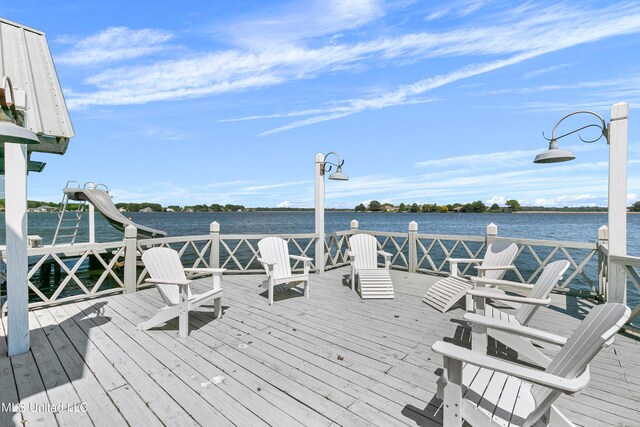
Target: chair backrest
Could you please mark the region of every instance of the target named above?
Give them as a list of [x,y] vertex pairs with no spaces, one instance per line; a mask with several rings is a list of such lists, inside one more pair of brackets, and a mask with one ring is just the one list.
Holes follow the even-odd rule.
[[[507,266],[512,264],[516,256],[518,249],[517,245],[514,243],[510,243],[501,241],[497,241],[488,245],[486,251],[484,258],[481,265],[486,267],[491,266]],[[484,277],[490,279],[502,279],[506,273],[506,270],[489,270],[485,272]]]
[[[617,303],[609,303],[598,305],[593,308],[570,337],[567,342],[545,370],[547,372],[568,379],[574,379],[587,370],[589,364],[602,348],[611,344],[615,335],[619,330],[629,319],[631,311],[627,306]],[[560,396],[561,392],[541,386],[535,385],[531,390],[536,403],[536,408],[528,417],[524,425],[531,425],[543,415],[554,401]]]
[[[528,295],[528,297],[538,299],[546,299],[549,295],[554,287],[568,268],[570,264],[568,260],[560,260],[548,264],[538,278],[533,288]],[[522,325],[526,325],[528,323],[540,306],[531,304],[523,304],[521,308],[516,312],[515,317],[518,322]]]
[[[155,247],[146,250],[142,256],[142,260],[151,278],[157,280],[183,281],[187,280],[183,268],[178,252],[170,248],[162,247]],[[179,286],[158,284],[157,287],[164,301],[168,305],[175,305],[179,303]],[[188,297],[192,297],[190,289],[188,290]]]
[[356,270],[363,269],[373,269],[377,268],[377,259],[378,243],[376,237],[368,234],[357,234],[349,237],[349,246],[351,251],[355,253],[355,266]]
[[274,279],[286,278],[291,276],[291,267],[289,257],[288,244],[286,240],[278,237],[268,237],[261,239],[258,243],[259,252],[261,258],[268,262],[275,263],[273,274]]

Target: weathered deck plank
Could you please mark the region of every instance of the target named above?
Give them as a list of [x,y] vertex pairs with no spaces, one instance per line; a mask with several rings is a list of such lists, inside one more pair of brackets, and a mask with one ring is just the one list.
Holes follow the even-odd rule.
[[[5,319],[0,319],[0,332],[3,336],[0,336],[0,379],[0,402],[6,405],[5,409],[8,409],[8,405],[19,403],[18,393],[16,388],[16,384],[10,359],[6,357],[7,351],[7,343],[5,339],[6,335],[5,323]],[[3,410],[0,413],[0,425],[21,425],[23,420],[21,411]]]
[[[136,324],[152,316],[163,303],[153,287],[133,294],[105,297],[31,312],[32,351],[21,357],[7,358],[4,328],[0,328],[0,370],[3,380],[0,389],[0,401],[54,403],[87,402],[88,414],[25,413],[23,418],[47,425],[132,425],[219,425],[366,425],[440,425],[435,381],[443,360],[429,349],[434,342],[443,338],[468,345],[470,331],[460,319],[463,313],[459,308],[443,314],[422,303],[420,299],[435,277],[393,271],[395,300],[363,300],[342,281],[349,270],[339,269],[312,276],[309,300],[295,290],[276,292],[274,306],[268,306],[266,297],[255,292],[263,277],[252,275],[224,276],[223,318],[217,320],[207,308],[189,315],[190,335],[186,340],[177,337],[177,320],[146,332],[136,331]],[[561,397],[557,404],[578,425],[638,425],[637,415],[640,410],[640,347],[638,341],[620,334],[612,347],[601,352],[591,365],[592,382],[582,394]],[[553,295],[554,306],[540,311],[532,323],[535,327],[568,336],[591,307],[591,303],[562,295]],[[0,425],[20,425],[21,413],[0,413]],[[207,289],[208,282],[195,283],[195,291]]]

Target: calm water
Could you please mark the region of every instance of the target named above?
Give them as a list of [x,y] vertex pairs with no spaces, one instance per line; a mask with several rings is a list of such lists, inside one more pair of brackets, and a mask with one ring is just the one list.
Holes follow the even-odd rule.
[[[351,219],[358,219],[361,229],[384,231],[406,232],[408,223],[413,220],[417,222],[421,233],[464,235],[484,235],[487,225],[492,222],[497,224],[499,236],[536,239],[595,242],[598,228],[607,222],[606,214],[439,214],[326,212],[326,232],[348,229]],[[222,234],[277,233],[312,233],[314,229],[314,212],[308,212],[183,213],[132,213],[126,214],[136,222],[165,231],[171,236],[208,234],[209,224],[213,221],[219,222]],[[57,213],[32,213],[28,218],[29,234],[41,235],[44,244],[50,244],[57,224]],[[640,215],[628,215],[628,253],[640,256]],[[97,214],[96,219],[96,233],[98,242],[119,241],[124,235],[112,227]],[[88,220],[85,214],[78,241],[86,241],[88,237]],[[4,216],[0,216],[0,245],[5,243]]]
[[[608,221],[605,214],[440,214],[326,212],[326,231],[331,232],[348,229],[352,219],[357,219],[362,230],[406,232],[409,222],[413,220],[418,223],[420,233],[481,236],[485,234],[487,224],[494,222],[498,227],[498,235],[504,237],[572,241],[595,242],[597,238],[597,229]],[[177,213],[127,213],[134,221],[166,232],[171,236],[208,234],[209,224],[213,221],[220,222],[221,234],[306,233],[314,233],[314,212],[254,212],[232,213]],[[29,234],[42,236],[44,245],[51,243],[57,222],[57,213],[31,213],[28,219]],[[628,215],[628,254],[640,255],[640,215]],[[96,239],[100,242],[119,241],[124,235],[109,225],[101,216],[96,215]],[[88,219],[85,213],[77,242],[86,242],[88,238]],[[596,263],[592,261],[586,271],[590,277],[597,279]],[[5,243],[4,216],[0,216],[0,245]],[[630,304],[640,300],[640,294],[630,285]],[[576,282],[580,288],[581,277],[577,277]],[[51,288],[55,290],[55,283],[50,283]],[[539,255],[544,258],[545,254],[539,251]],[[530,264],[530,268],[535,269],[535,264]],[[48,277],[42,285],[49,283]]]

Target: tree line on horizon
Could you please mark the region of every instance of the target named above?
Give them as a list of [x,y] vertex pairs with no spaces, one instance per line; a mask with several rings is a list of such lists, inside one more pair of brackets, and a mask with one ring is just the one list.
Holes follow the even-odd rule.
[[165,208],[161,205],[156,203],[116,203],[115,206],[119,209],[123,209],[128,212],[138,212],[146,208],[150,208],[154,212],[172,211],[177,212],[185,211],[190,212],[234,212],[247,210],[244,205],[228,204],[223,205],[215,203],[208,205],[205,204],[189,205],[182,207],[178,205],[170,205]]
[[480,200],[465,204],[460,203],[446,204],[448,205],[428,204],[430,203],[420,205],[416,203],[409,204],[401,203],[398,206],[388,203],[383,204],[376,200],[372,200],[366,207],[362,202],[353,209],[357,212],[387,212],[391,211],[416,213],[421,212],[437,212],[444,213],[452,211],[477,213],[486,212],[511,212],[518,211],[522,209],[519,202],[513,198],[505,202],[505,207],[500,207],[496,202],[489,207]]
[[[451,211],[468,212],[509,212],[522,211],[526,212],[545,211],[590,212],[606,212],[608,208],[593,206],[571,207],[567,206],[561,207],[523,206],[515,199],[506,200],[505,206],[502,207],[495,203],[488,207],[481,201],[477,201],[465,204],[457,203],[442,205],[428,203],[420,205],[416,203],[408,204],[402,203],[397,206],[387,203],[382,203],[376,200],[371,201],[367,206],[361,203],[353,209],[357,212],[381,212],[388,211],[388,208],[395,208],[391,211],[404,212],[447,212]],[[185,211],[194,212],[234,212],[250,210],[255,211],[313,211],[314,207],[308,208],[261,207],[253,208],[247,208],[243,205],[233,204],[227,204],[223,205],[215,203],[208,205],[204,204],[180,206],[176,205],[163,206],[157,203],[143,202],[139,203],[118,203],[114,206],[130,212],[137,212],[148,207],[152,212],[163,212],[168,211],[181,212]],[[27,209],[34,209],[44,206],[61,209],[63,203],[27,200]],[[628,212],[640,212],[640,200],[628,207]],[[74,203],[69,203],[67,209],[74,210],[81,205]],[[0,210],[4,210],[5,200],[0,198]],[[326,211],[342,211],[351,209],[337,209],[327,208]]]

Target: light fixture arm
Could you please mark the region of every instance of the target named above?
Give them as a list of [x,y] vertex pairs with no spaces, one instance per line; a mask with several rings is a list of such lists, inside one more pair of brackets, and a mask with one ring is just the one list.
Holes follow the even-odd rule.
[[[11,122],[17,124],[16,120],[17,114],[15,104],[15,98],[13,86],[11,80],[8,76],[4,76],[0,90],[0,109],[1,107],[3,117],[0,117],[0,120],[5,121]],[[11,102],[7,102],[6,91],[8,86]]]
[[[332,151],[332,152],[327,153],[324,157],[324,161],[321,165],[320,170],[320,174],[323,175],[327,172],[331,171],[332,170],[332,166],[340,167],[340,168],[344,165],[344,160],[341,160],[338,154],[337,153]],[[325,160],[332,154],[336,157],[337,161],[337,163],[335,163]],[[325,165],[329,165],[328,169]]]
[[[580,140],[586,143],[592,143],[597,141],[604,136],[608,143],[609,143],[607,123],[604,118],[597,113],[587,110],[579,110],[566,115],[556,122],[552,130],[551,138],[547,138],[543,131],[543,136],[546,140],[551,141],[560,139],[572,134],[577,133],[587,128],[594,127],[601,129],[601,135],[592,140],[584,139],[579,135]],[[598,118],[601,123],[599,124],[592,123],[558,136],[555,135],[557,129],[561,122],[570,117],[579,114],[589,114]]]

